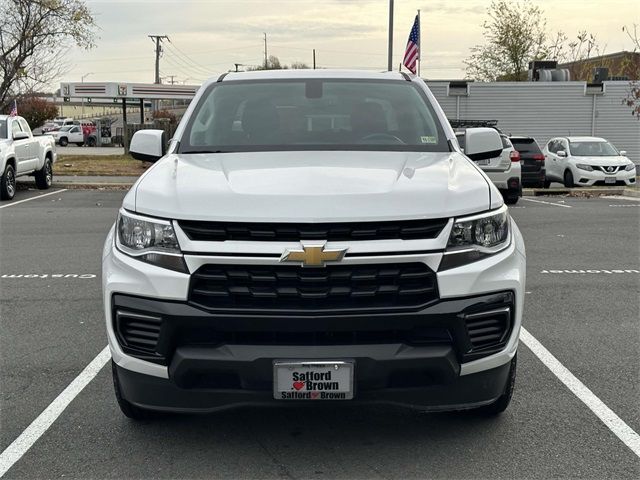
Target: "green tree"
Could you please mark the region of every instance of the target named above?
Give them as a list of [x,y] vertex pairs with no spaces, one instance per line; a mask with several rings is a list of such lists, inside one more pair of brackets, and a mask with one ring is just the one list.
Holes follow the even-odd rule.
[[468,75],[475,79],[483,81],[494,81],[499,78],[503,80],[516,81],[526,80],[529,62],[546,58],[548,53],[546,42],[546,21],[540,8],[532,4],[529,0],[515,1],[493,0],[487,11],[489,19],[483,23],[485,43],[471,48],[471,55],[465,60]]
[[0,111],[4,111],[10,99],[20,93],[31,92],[44,88],[62,75],[68,68],[64,57],[70,46],[75,45],[87,49],[93,47],[95,22],[84,0],[0,0]]
[[52,103],[44,99],[36,97],[23,97],[18,99],[17,100],[18,112],[20,116],[24,117],[32,129],[37,128],[42,126],[46,120],[52,119],[58,115],[58,107]]

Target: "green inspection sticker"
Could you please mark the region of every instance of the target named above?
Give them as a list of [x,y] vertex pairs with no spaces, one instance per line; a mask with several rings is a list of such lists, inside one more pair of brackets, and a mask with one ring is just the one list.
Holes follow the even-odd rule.
[[435,136],[421,136],[421,142],[425,144],[436,144],[437,142],[437,140]]

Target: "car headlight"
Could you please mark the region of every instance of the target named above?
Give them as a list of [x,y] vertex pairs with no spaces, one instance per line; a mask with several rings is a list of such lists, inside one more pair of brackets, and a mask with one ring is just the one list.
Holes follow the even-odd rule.
[[510,219],[505,204],[501,208],[484,214],[455,219],[439,270],[450,269],[476,261],[497,253],[507,248],[511,242]]
[[631,163],[627,165],[626,164],[625,169],[627,171],[631,171],[636,169],[636,165],[633,163]]
[[145,217],[131,213],[121,208],[116,223],[116,247],[123,253],[142,261],[161,267],[181,272],[187,273],[188,271],[171,222],[166,220]]
[[594,170],[592,166],[584,164],[578,164],[580,163],[576,164],[576,167],[579,169],[587,171],[592,171]]

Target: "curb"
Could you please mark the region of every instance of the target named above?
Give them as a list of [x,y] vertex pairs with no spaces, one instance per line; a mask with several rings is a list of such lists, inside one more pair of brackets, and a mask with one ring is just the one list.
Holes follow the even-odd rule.
[[[540,196],[578,194],[603,195],[619,195],[640,196],[640,191],[620,186],[621,187],[608,187],[570,188],[550,188],[546,189],[542,188],[524,188],[522,195],[525,196]],[[631,194],[627,192],[635,192]]]
[[90,183],[68,182],[55,182],[54,180],[53,187],[69,189],[112,189],[116,190],[129,189],[134,183]]

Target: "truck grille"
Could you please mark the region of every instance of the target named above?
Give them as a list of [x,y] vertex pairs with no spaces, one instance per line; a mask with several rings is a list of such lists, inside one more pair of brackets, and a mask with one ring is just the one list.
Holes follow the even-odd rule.
[[448,219],[430,219],[428,220],[412,220],[385,222],[316,223],[310,224],[278,223],[242,223],[187,221],[179,221],[180,227],[191,240],[202,241],[225,241],[229,240],[244,241],[292,241],[309,240],[348,241],[392,239],[408,240],[413,239],[429,239],[436,238],[448,222]]
[[198,306],[213,310],[258,310],[262,312],[273,311],[296,313],[342,310],[357,311],[373,309],[403,309],[422,306],[438,298],[436,274],[423,263],[400,263],[396,264],[360,265],[332,265],[322,268],[311,268],[281,265],[248,266],[242,265],[205,265],[192,275],[190,290],[190,302]]

